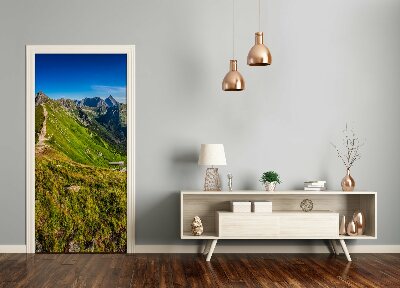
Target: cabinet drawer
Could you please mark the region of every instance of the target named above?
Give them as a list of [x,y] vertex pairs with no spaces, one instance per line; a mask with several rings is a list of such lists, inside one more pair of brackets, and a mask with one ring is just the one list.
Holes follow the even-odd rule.
[[313,238],[334,238],[338,236],[339,214],[327,211],[303,212],[292,211],[284,212],[260,213],[237,213],[218,211],[216,213],[216,225],[218,237],[223,238],[270,238],[274,239]]
[[259,213],[241,213],[239,216],[238,213],[231,213],[217,212],[217,228],[219,233],[219,237],[232,237],[239,236],[243,237],[272,236],[279,236],[279,231],[280,221],[279,216],[266,216]]

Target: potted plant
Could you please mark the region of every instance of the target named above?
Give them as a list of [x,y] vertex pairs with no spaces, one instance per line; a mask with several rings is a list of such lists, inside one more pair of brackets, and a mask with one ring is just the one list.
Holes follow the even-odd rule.
[[265,187],[266,191],[274,191],[276,186],[276,184],[280,184],[281,183],[280,178],[278,173],[274,171],[269,171],[263,173],[259,181],[263,183]]

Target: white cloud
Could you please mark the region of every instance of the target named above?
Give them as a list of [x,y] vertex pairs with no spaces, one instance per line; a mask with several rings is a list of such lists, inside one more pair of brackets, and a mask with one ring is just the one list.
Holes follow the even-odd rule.
[[100,95],[104,95],[101,97],[106,97],[109,95],[111,95],[116,98],[126,98],[126,87],[124,86],[116,86],[98,85],[92,85],[91,87],[95,94]]

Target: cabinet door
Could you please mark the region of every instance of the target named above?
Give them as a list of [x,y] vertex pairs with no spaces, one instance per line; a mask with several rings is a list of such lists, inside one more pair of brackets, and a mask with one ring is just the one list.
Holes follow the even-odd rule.
[[279,216],[271,216],[259,215],[252,213],[225,213],[219,215],[218,220],[219,218],[219,237],[249,237],[278,236],[279,234],[280,221]]
[[328,239],[338,237],[339,227],[339,215],[336,213],[300,213],[295,215],[282,215],[280,218],[280,236],[283,238],[288,237],[290,238],[295,237],[308,238],[306,237],[315,238],[324,238]]
[[329,239],[338,237],[338,229],[339,217],[338,213],[331,213],[327,212],[321,213],[316,212],[312,213],[296,212],[250,213],[217,212],[216,218],[217,220],[218,236],[221,238],[254,238],[277,239],[314,238]]

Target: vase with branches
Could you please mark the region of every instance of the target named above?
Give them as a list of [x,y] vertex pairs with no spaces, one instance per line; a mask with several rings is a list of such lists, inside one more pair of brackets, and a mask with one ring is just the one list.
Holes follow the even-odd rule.
[[355,187],[355,182],[350,173],[350,168],[353,167],[354,163],[361,158],[360,149],[365,143],[365,140],[361,140],[356,134],[353,129],[349,128],[347,123],[345,129],[341,132],[343,132],[343,140],[342,147],[339,147],[333,143],[331,144],[337,152],[337,156],[341,159],[347,171],[347,175],[342,179],[341,185],[343,191],[353,191]]

